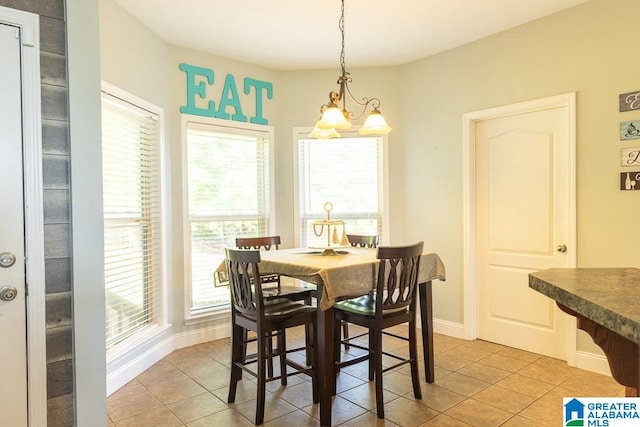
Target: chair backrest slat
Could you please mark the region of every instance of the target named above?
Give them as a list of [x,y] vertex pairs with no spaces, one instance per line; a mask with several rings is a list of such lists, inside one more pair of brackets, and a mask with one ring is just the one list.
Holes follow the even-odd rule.
[[404,309],[415,303],[414,301],[417,288],[420,258],[424,246],[423,242],[419,242],[411,246],[394,247],[382,246],[378,248],[377,258],[380,259],[376,289],[378,297],[376,300],[377,308],[377,312],[380,316],[384,311]]
[[260,251],[256,250],[247,250],[226,248],[226,262],[229,285],[231,295],[232,309],[246,316],[251,317],[256,319],[260,317],[263,307],[263,301],[261,280],[259,274]]
[[258,250],[263,249],[269,251],[272,247],[278,250],[281,243],[281,239],[279,235],[274,236],[248,237],[236,237],[236,247],[244,249],[256,249]]
[[347,234],[347,238],[352,247],[364,247],[373,248],[377,247],[379,239],[377,235],[363,235]]

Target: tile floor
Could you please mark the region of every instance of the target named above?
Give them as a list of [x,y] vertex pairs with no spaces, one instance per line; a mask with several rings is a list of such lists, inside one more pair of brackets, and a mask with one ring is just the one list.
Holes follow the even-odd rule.
[[[436,380],[434,384],[422,383],[423,400],[413,399],[409,369],[405,366],[384,375],[385,420],[379,420],[375,414],[375,394],[373,383],[367,381],[367,364],[363,363],[345,368],[338,377],[338,393],[333,402],[333,424],[343,426],[479,426],[483,427],[504,426],[518,427],[562,425],[562,398],[572,396],[624,396],[624,388],[608,377],[569,367],[562,361],[480,340],[468,341],[435,334],[435,352]],[[256,383],[251,376],[246,375],[239,384],[235,404],[227,404],[230,346],[227,338],[177,350],[134,379],[107,399],[108,426],[160,427],[183,426],[194,427],[252,426],[255,412]],[[319,426],[318,406],[311,403],[311,384],[305,376],[290,377],[287,387],[281,387],[279,381],[268,382],[264,426]],[[300,327],[288,334],[287,341],[294,345],[304,338]],[[406,349],[406,343],[389,337],[384,348]],[[352,335],[356,334],[356,326],[350,325]]]

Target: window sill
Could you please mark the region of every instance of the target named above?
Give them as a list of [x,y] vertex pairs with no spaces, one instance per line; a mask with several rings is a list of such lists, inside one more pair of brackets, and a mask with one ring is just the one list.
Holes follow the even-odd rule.
[[143,347],[149,342],[166,331],[171,328],[171,324],[160,325],[156,323],[157,324],[150,325],[128,339],[107,350],[106,358],[107,364],[107,370],[110,365],[119,363],[122,360],[128,357],[132,352],[140,350]]
[[226,304],[226,306],[218,308],[199,311],[193,311],[187,315],[184,321],[184,325],[191,325],[213,321],[222,320],[229,320],[230,316],[230,306]]

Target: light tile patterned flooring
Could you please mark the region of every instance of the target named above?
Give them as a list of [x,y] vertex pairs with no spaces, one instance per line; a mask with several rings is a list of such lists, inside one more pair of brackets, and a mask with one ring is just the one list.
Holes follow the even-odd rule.
[[[420,370],[423,399],[418,401],[413,398],[409,369],[405,366],[384,375],[385,420],[379,420],[375,413],[375,389],[367,380],[367,364],[363,363],[345,368],[338,377],[338,393],[333,402],[332,415],[334,426],[442,426],[517,427],[562,425],[562,398],[571,396],[584,397],[624,396],[624,388],[608,377],[569,367],[562,361],[480,340],[466,341],[442,335],[434,334],[436,378],[435,384],[425,384],[421,361]],[[134,379],[107,399],[108,426],[162,427],[181,426],[195,427],[252,426],[255,414],[256,385],[254,378],[247,374],[239,384],[235,404],[226,404],[229,379],[230,339],[222,339],[177,350]],[[264,426],[320,426],[318,406],[311,403],[311,384],[306,376],[290,377],[287,387],[281,387],[279,381],[268,382]],[[287,342],[297,346],[303,338],[302,328],[288,332]],[[391,338],[385,340],[385,349],[395,348],[404,351],[407,343]],[[357,334],[357,327],[350,325],[351,335]]]

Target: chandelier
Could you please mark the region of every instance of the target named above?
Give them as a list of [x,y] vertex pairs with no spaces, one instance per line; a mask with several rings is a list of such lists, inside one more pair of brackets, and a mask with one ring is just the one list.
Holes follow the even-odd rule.
[[[368,108],[372,108],[359,132],[364,135],[379,135],[388,134],[392,129],[387,124],[379,109],[381,101],[377,98],[369,98],[363,97],[361,101],[357,100],[350,91],[349,85],[352,81],[350,73],[346,71],[345,60],[345,28],[344,21],[345,1],[341,0],[341,14],[339,22],[339,26],[342,41],[340,58],[341,74],[337,81],[339,88],[338,92],[332,90],[329,94],[329,103],[320,107],[321,117],[308,137],[320,139],[326,139],[341,136],[337,130],[345,130],[351,128],[351,122],[358,120],[364,115]],[[357,111],[348,111],[347,106],[347,97],[355,104]]]

